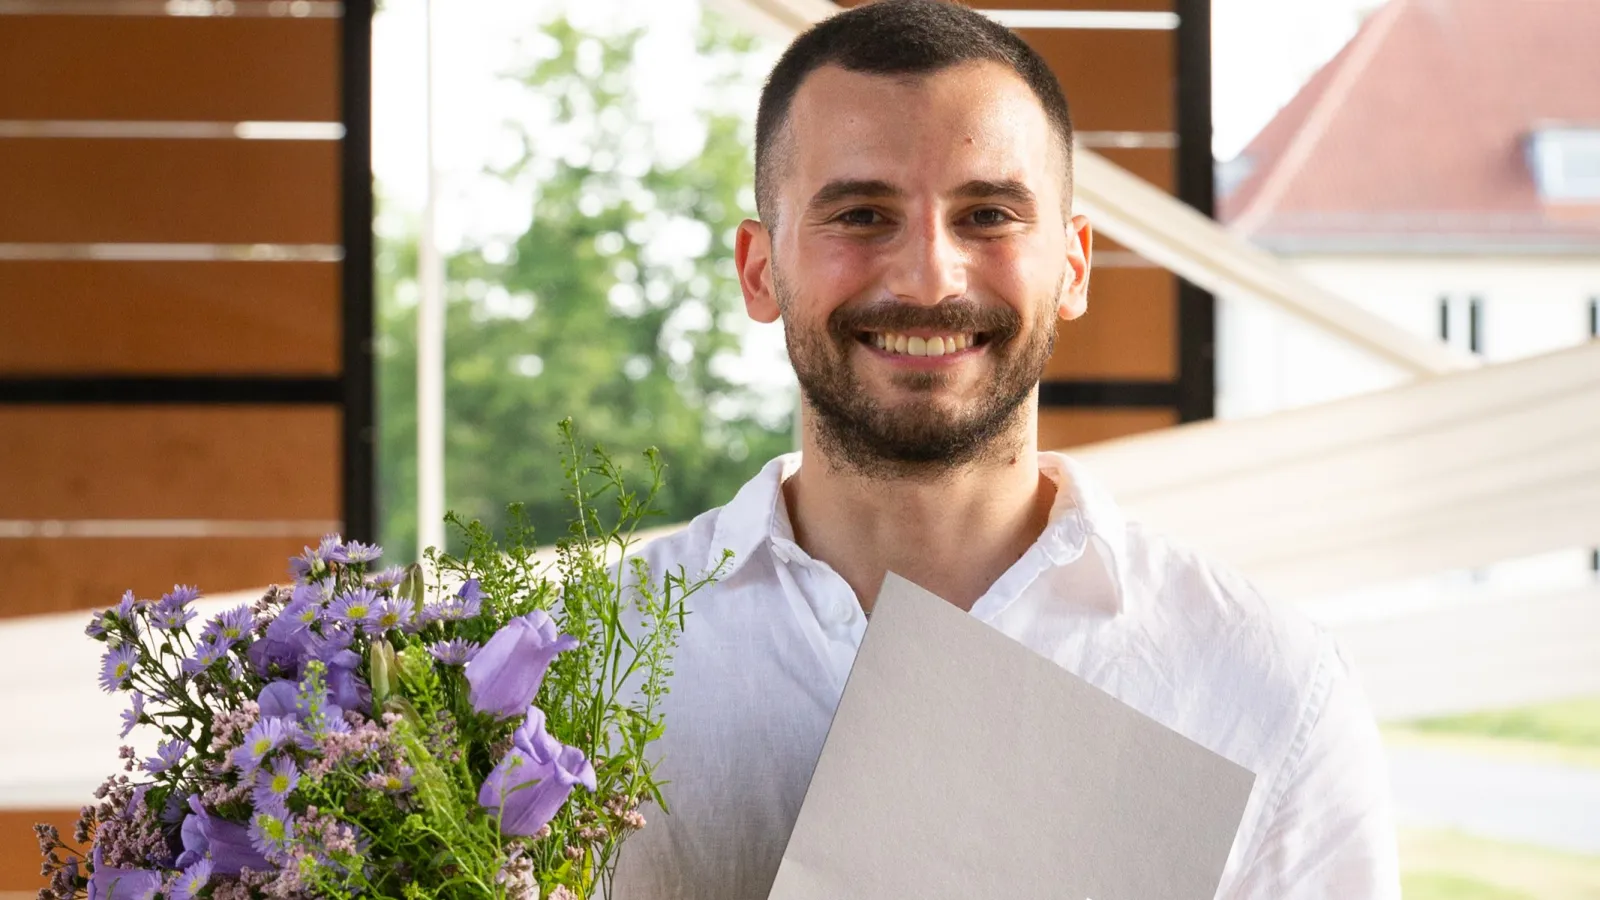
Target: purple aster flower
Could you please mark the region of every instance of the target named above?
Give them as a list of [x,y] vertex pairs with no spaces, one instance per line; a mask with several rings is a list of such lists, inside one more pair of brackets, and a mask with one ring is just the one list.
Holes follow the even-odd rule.
[[295,598],[284,608],[268,626],[265,635],[266,639],[277,641],[288,641],[309,629],[321,620],[322,610],[320,603],[309,598]]
[[282,717],[269,717],[260,719],[246,735],[243,743],[233,751],[232,761],[236,767],[247,774],[253,774],[272,751],[295,738],[299,732],[292,720]]
[[481,609],[482,592],[477,579],[468,579],[461,587],[455,595],[425,607],[424,618],[430,621],[436,620],[455,621],[472,618],[478,615]]
[[282,862],[286,858],[288,845],[293,831],[293,816],[277,803],[265,806],[258,806],[251,817],[248,833],[252,848],[270,861]]
[[103,864],[101,848],[97,845],[93,853],[93,871],[89,877],[88,892],[89,900],[150,900],[161,887],[161,876],[156,871],[116,868]]
[[103,658],[100,682],[101,688],[110,694],[127,688],[133,674],[139,648],[130,644],[124,644],[107,652]]
[[227,654],[229,647],[225,645],[220,645],[211,640],[202,640],[196,647],[193,656],[183,660],[181,666],[184,672],[194,674],[208,669],[219,661]]
[[397,565],[386,568],[367,578],[367,585],[378,590],[391,590],[401,584],[406,575],[406,567]]
[[336,533],[323,536],[317,552],[324,561],[339,563],[347,563],[351,562],[346,545],[342,542],[342,537]]
[[175,585],[173,591],[166,594],[156,603],[152,611],[152,625],[156,628],[171,631],[182,627],[195,618],[197,614],[189,609],[189,605],[200,596],[198,589],[190,586]]
[[130,621],[138,614],[143,612],[147,604],[136,599],[134,592],[130,590],[126,590],[116,610],[116,615],[119,620],[126,622]]
[[119,734],[119,738],[126,738],[139,723],[144,711],[145,699],[144,695],[135,690],[132,694],[132,704],[130,708],[122,713],[123,727]]
[[547,669],[557,655],[578,645],[578,641],[569,635],[559,634],[554,621],[541,609],[512,620],[494,634],[466,667],[465,673],[470,686],[469,699],[475,709],[504,719],[523,714],[537,695]]
[[259,771],[252,795],[253,803],[259,807],[285,808],[288,796],[297,787],[300,773],[294,761],[287,757],[280,757],[274,761],[270,771],[264,768]]
[[490,773],[479,792],[479,804],[498,818],[503,834],[531,836],[554,817],[575,786],[581,785],[592,792],[596,787],[596,776],[592,765],[578,748],[563,745],[546,732],[544,712],[530,705],[526,718],[513,734],[513,746]]
[[479,644],[458,638],[445,641],[436,642],[428,646],[428,651],[436,660],[447,665],[464,665],[475,657],[481,648]]
[[368,629],[375,618],[378,609],[379,595],[370,588],[357,588],[338,597],[329,608],[330,616],[337,621],[345,623],[353,627]]
[[412,606],[407,602],[394,598],[386,598],[379,601],[371,627],[371,634],[382,634],[395,629],[410,630],[414,618]]
[[346,560],[351,563],[366,563],[374,561],[381,557],[383,551],[381,547],[375,544],[364,544],[358,541],[350,541],[345,548]]
[[202,632],[202,639],[224,642],[229,646],[249,636],[254,625],[254,613],[248,605],[242,605],[219,614],[210,621]]
[[270,866],[269,862],[253,848],[245,825],[228,821],[212,815],[206,811],[197,795],[191,795],[188,802],[192,813],[184,818],[180,833],[184,851],[176,860],[176,867],[186,868],[204,859],[212,861],[215,874],[237,876],[245,867],[255,871],[266,871]]
[[210,859],[202,859],[184,870],[174,884],[169,900],[196,900],[209,881],[214,867]]
[[149,774],[158,774],[168,771],[179,763],[190,748],[189,742],[177,739],[163,742],[158,745],[157,755],[146,759],[142,766]]
[[84,630],[86,635],[97,640],[101,640],[105,638],[107,634],[106,620],[108,611],[101,611],[93,614],[89,623]]
[[332,599],[335,582],[333,578],[325,578],[321,580],[297,585],[291,596],[291,600],[307,600],[324,607]]

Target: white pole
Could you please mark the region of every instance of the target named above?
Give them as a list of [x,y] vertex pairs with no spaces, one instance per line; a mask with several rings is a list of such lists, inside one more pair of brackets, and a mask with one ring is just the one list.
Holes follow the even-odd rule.
[[419,244],[419,285],[417,403],[418,453],[417,487],[418,501],[418,554],[430,546],[444,550],[445,479],[444,474],[444,274],[436,240],[437,172],[435,166],[435,140],[433,60],[434,21],[432,0],[423,0],[426,30],[423,67],[425,79],[424,115],[426,124],[426,195]]

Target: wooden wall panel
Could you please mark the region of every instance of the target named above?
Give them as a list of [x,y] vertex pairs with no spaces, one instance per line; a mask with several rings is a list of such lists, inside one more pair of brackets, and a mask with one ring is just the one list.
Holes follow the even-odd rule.
[[0,242],[67,243],[120,242],[232,243],[339,243],[340,144],[335,141],[292,141],[0,138],[0,197],[5,199],[0,218]]
[[1046,408],[1040,410],[1040,450],[1061,450],[1172,426],[1178,423],[1177,411],[1165,409],[1089,408]]
[[[340,517],[341,441],[339,410],[310,407],[68,407],[0,407],[0,519],[149,519],[172,518],[259,520],[305,519],[334,520]],[[0,548],[17,542],[0,538]]]
[[1055,352],[1046,370],[1045,379],[1149,379],[1172,380],[1177,376],[1176,286],[1172,275],[1161,269],[1108,268],[1091,272],[1088,312],[1077,320],[1061,323]]
[[[63,838],[70,842],[79,811],[74,810],[0,810],[0,898],[8,892],[17,892],[17,900],[32,899],[46,882],[40,875],[41,855],[32,829],[36,823],[53,824],[59,829]],[[90,802],[93,798],[85,797],[85,802]],[[113,769],[108,763],[107,773]]]
[[339,374],[341,363],[340,271],[338,264],[311,262],[234,262],[0,261],[0,375],[217,374]]
[[49,538],[0,540],[0,570],[8,573],[0,583],[0,618],[100,608],[116,604],[125,590],[132,589],[141,597],[158,597],[177,583],[195,585],[208,594],[263,588],[272,583],[289,583],[288,560],[319,541],[321,534],[310,533],[288,537],[248,538],[139,539]]
[[125,16],[6,16],[0,36],[0,119],[34,120],[237,121],[338,121],[339,21],[334,19]]
[[1072,113],[1074,128],[1081,131],[1171,131],[1176,120],[1174,79],[1175,61],[1175,37],[1171,31],[1042,29],[1019,29],[1018,33],[1051,65],[1062,85]]
[[1176,152],[1170,149],[1150,148],[1102,148],[1095,151],[1113,163],[1168,193],[1176,191]]

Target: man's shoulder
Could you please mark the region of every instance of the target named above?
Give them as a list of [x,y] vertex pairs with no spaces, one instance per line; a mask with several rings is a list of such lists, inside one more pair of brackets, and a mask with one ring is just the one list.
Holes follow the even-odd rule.
[[1124,578],[1131,584],[1131,611],[1161,624],[1168,639],[1189,652],[1181,654],[1213,679],[1302,697],[1318,690],[1343,667],[1333,638],[1293,603],[1264,594],[1247,576],[1192,546],[1138,522],[1128,522]]

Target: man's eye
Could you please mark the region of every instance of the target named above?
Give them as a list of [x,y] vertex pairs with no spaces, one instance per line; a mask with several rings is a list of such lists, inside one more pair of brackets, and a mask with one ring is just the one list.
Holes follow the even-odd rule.
[[1012,218],[1008,213],[998,208],[986,208],[975,211],[971,216],[973,223],[981,227],[990,227],[1007,224]]
[[878,213],[874,210],[867,208],[849,209],[837,216],[837,221],[847,225],[858,226],[868,226],[880,224]]

